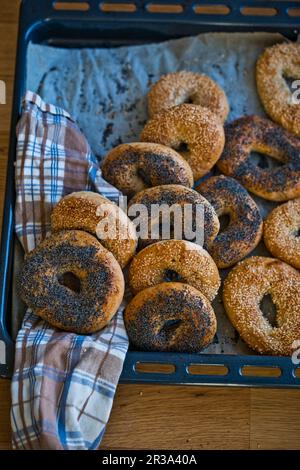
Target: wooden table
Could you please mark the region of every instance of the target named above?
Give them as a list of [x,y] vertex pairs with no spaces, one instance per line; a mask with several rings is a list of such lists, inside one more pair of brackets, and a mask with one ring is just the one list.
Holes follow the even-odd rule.
[[[266,390],[243,388],[128,385],[119,385],[111,417],[102,445],[102,449],[137,449],[141,448],[190,449],[300,449],[300,390]],[[7,83],[7,104],[0,106],[0,207],[2,213],[8,143],[8,138],[14,68],[19,0],[1,0],[0,27],[0,79]],[[10,429],[9,418],[10,396],[10,384],[8,380],[0,379],[0,449],[10,448]]]

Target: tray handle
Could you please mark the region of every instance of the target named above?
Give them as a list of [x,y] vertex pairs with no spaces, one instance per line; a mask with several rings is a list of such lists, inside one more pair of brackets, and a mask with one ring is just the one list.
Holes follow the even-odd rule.
[[161,353],[128,351],[120,380],[124,383],[144,383],[204,385],[213,385],[228,386],[233,385],[263,387],[300,387],[300,381],[299,364],[294,364],[292,358],[273,356],[246,356],[218,354],[195,354],[169,353],[165,352]]
[[[41,1],[33,0],[22,0],[21,9],[22,22],[21,26],[28,33],[34,25],[46,21],[60,19],[77,20],[83,21],[104,18],[110,22],[116,17],[125,19],[136,18],[141,15],[145,20],[145,14],[149,21],[153,20],[161,22],[178,17],[183,18],[188,22],[197,20],[200,24],[224,25],[224,17],[227,26],[243,24],[253,26],[278,25],[298,28],[300,23],[299,6],[299,0],[292,0],[288,2],[284,0],[208,0],[203,3],[201,0],[45,0]],[[159,5],[164,7],[173,6],[173,10],[158,11],[155,7]],[[111,5],[117,4],[119,8],[115,10],[106,8]],[[212,7],[218,7],[216,12],[212,12]],[[202,11],[205,6],[207,11]],[[123,9],[120,5],[124,5]],[[223,7],[223,11],[219,8]]]

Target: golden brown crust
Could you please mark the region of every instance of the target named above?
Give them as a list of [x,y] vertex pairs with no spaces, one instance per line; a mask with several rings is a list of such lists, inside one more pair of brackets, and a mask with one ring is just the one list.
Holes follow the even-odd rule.
[[151,88],[148,95],[148,110],[151,117],[167,109],[185,103],[190,103],[207,108],[218,116],[221,121],[225,120],[229,112],[229,105],[225,94],[222,88],[214,81],[206,75],[185,71],[181,71],[167,74],[161,77]]
[[104,161],[102,167],[103,177],[109,182],[120,190],[124,194],[131,197],[138,192],[149,187],[157,186],[163,184],[180,184],[187,187],[192,187],[194,183],[192,170],[186,161],[174,150],[168,147],[158,144],[139,142],[132,142],[134,143],[122,144],[116,147],[109,152]]
[[52,235],[44,240],[38,247],[26,255],[18,283],[20,296],[25,303],[39,316],[58,328],[80,334],[88,334],[104,328],[116,312],[120,305],[124,294],[124,280],[122,271],[114,256],[99,243],[96,238],[86,232],[69,230]]
[[147,351],[166,351],[189,352],[198,352],[204,348],[212,341],[216,331],[217,322],[213,309],[206,297],[196,289],[186,284],[178,283],[163,283],[139,292],[128,305],[124,314],[125,325],[130,341],[136,348]]
[[206,108],[200,106],[189,104],[183,104],[164,111],[157,115],[146,124],[142,132],[141,137],[141,141],[159,143],[175,149],[188,162],[192,169],[195,181],[208,172],[219,158],[222,152],[224,145],[224,130],[222,124],[215,114]]
[[147,288],[161,283],[167,281],[173,281],[185,283],[194,287],[204,294],[210,302],[214,299],[220,286],[220,278],[217,266],[209,254],[200,246],[190,242],[182,240],[167,240],[156,243],[145,248],[135,256],[130,266],[129,273],[129,284],[133,294],[135,294]]
[[[124,267],[134,255],[137,244],[137,238],[135,228],[124,212],[115,204],[106,198],[96,193],[89,191],[83,191],[70,194],[61,199],[54,209],[51,215],[51,227],[54,232],[65,230],[84,230],[98,237],[105,248],[111,251],[121,266]],[[101,221],[106,220],[111,219],[110,228],[115,227],[115,233],[111,233],[111,237],[106,237],[101,230]]]
[[[192,189],[177,185],[163,185],[147,189],[135,195],[130,201],[128,207],[129,215],[133,205],[140,204],[147,208],[148,224],[149,230],[147,236],[148,238],[139,240],[140,246],[144,247],[150,244],[158,241],[158,239],[152,238],[150,228],[154,226],[156,221],[151,218],[151,209],[152,205],[157,205],[160,207],[164,205],[171,207],[177,205],[182,209],[187,205],[192,208],[192,228],[194,233],[202,231],[203,237],[203,243],[204,249],[215,238],[219,230],[220,224],[216,212],[208,201],[198,193]],[[200,220],[201,226],[196,226],[197,220],[197,211],[201,215]],[[174,234],[170,233],[170,238],[174,238]],[[181,215],[184,215],[184,210],[181,210]],[[161,232],[160,237],[161,240]]]
[[[245,116],[234,121],[225,127],[226,141],[223,153],[217,164],[220,171],[226,175],[236,178],[245,188],[257,195],[267,200],[282,201],[295,198],[300,196],[300,140],[280,126],[267,119],[262,118],[258,116]],[[272,157],[276,160],[283,164],[275,168],[260,168],[253,160],[250,152],[258,152]]]
[[244,258],[256,247],[262,237],[263,227],[263,222],[258,208],[255,202],[248,193],[237,181],[232,178],[221,175],[206,179],[197,189],[212,205],[219,217],[225,214],[229,216],[230,220],[229,225],[217,235],[217,236],[209,245],[208,250],[219,268],[228,268]]
[[[294,349],[293,342],[300,339],[300,275],[295,269],[279,260],[271,258],[254,256],[239,263],[229,274],[224,283],[223,298],[225,309],[233,325],[247,344],[253,349],[261,354],[282,355],[286,356],[291,355]],[[260,303],[263,297],[269,294],[276,307],[276,327],[272,326],[260,309]]]
[[289,131],[294,133],[300,137],[300,104],[293,101],[293,97],[288,85],[284,77],[295,79],[300,79],[300,44],[295,42],[277,44],[271,47],[267,48],[257,61],[256,72],[257,89],[261,100],[266,112],[272,119],[280,124]]
[[300,238],[299,234],[300,226],[300,198],[286,202],[271,211],[264,223],[264,242],[267,248],[273,256],[282,260],[300,270]]

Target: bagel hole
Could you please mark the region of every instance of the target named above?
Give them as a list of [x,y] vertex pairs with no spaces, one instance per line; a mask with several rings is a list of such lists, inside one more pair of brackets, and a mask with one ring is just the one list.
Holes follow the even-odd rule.
[[66,272],[58,276],[58,283],[76,293],[79,293],[81,289],[81,284],[80,280],[74,273],[70,272]]
[[280,167],[285,164],[282,162],[269,155],[264,154],[259,152],[253,151],[250,156],[253,164],[257,165],[259,168],[264,169],[272,169]]
[[219,233],[223,232],[224,231],[227,229],[230,223],[231,219],[229,214],[225,213],[223,214],[222,214],[218,217],[219,219],[220,226]]
[[142,180],[145,184],[146,185],[150,187],[151,185],[151,178],[143,171],[145,170],[139,169],[137,171],[137,176],[142,179]]
[[278,327],[276,319],[277,314],[277,310],[275,305],[270,294],[265,294],[267,295],[264,295],[260,303],[260,309],[262,312],[263,316],[268,322],[272,327]]
[[188,144],[184,142],[181,142],[180,144],[175,150],[179,152],[180,153],[187,153],[189,150]]
[[192,104],[194,103],[193,96],[190,95],[186,97],[182,102],[182,104]]
[[179,282],[181,281],[181,277],[176,271],[169,269],[165,271],[164,276],[164,281],[167,282]]
[[136,172],[138,177],[141,178],[141,181],[142,179],[144,184],[145,182],[145,185],[151,187],[152,185],[150,176],[145,173],[145,171],[141,169],[143,168],[138,168],[137,172]]
[[162,333],[166,335],[167,335],[173,332],[182,324],[182,320],[180,319],[170,319],[166,321],[160,331],[160,335]]
[[294,236],[297,237],[295,238],[300,237],[300,226],[294,233]]

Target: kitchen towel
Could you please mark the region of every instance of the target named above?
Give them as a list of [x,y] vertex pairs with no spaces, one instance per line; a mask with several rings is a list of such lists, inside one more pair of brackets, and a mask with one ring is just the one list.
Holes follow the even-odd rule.
[[[12,382],[12,404],[11,408],[12,444],[15,449],[60,449],[73,450],[96,449],[101,441],[111,410],[114,396],[128,347],[128,340],[123,321],[123,304],[107,327],[100,332],[87,336],[60,331],[27,310],[17,338],[14,372]],[[17,127],[17,149],[15,173],[16,185],[15,227],[17,236],[26,252],[31,251],[50,232],[50,215],[54,206],[63,196],[74,191],[94,190],[116,202],[121,193],[102,179],[100,168],[84,136],[70,115],[61,108],[45,103],[39,95],[28,91],[24,99],[21,117]]]

